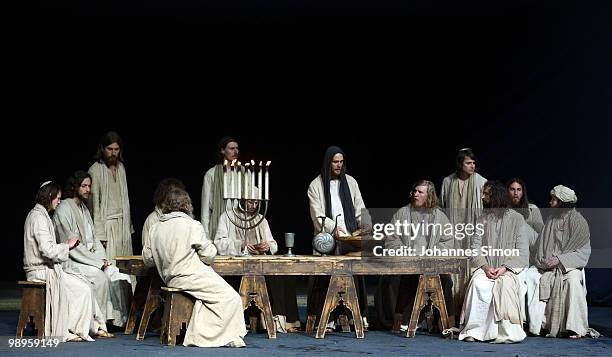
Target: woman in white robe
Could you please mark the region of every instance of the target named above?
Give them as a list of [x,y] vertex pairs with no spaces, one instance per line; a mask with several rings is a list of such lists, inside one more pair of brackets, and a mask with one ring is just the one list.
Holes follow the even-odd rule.
[[54,211],[60,201],[61,190],[58,184],[53,182],[46,182],[40,188],[37,194],[35,207],[29,212],[24,225],[24,269],[28,281],[44,281],[46,285],[46,310],[44,332],[45,336],[58,336],[64,341],[93,341],[89,334],[102,338],[113,337],[106,330],[106,326],[88,281],[84,277],[64,272],[62,268],[62,263],[68,263],[69,251],[79,244],[78,237],[71,238],[65,243],[56,244],[55,230],[48,212]]

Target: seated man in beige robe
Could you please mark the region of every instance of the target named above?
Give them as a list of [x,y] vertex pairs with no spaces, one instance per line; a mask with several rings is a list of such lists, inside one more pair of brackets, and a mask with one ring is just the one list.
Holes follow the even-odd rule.
[[71,237],[64,243],[56,243],[55,230],[49,214],[57,208],[61,197],[61,189],[57,183],[49,181],[42,184],[37,193],[35,207],[29,212],[24,225],[24,268],[27,281],[42,281],[46,283],[45,326],[35,326],[39,329],[44,329],[44,337],[57,337],[63,341],[93,341],[89,334],[99,338],[114,337],[107,332],[105,323],[97,303],[93,296],[89,281],[82,276],[66,272],[62,267],[62,263],[69,265],[69,252],[79,246],[79,237]]
[[143,225],[142,234],[141,238],[143,247],[149,245],[149,241],[150,237],[149,233],[151,228],[155,223],[159,222],[161,217],[163,214],[161,210],[162,203],[164,202],[167,194],[174,187],[184,190],[186,189],[184,183],[178,179],[174,178],[167,178],[160,181],[154,193],[153,197],[154,209],[147,217]]
[[[246,211],[239,207],[237,214],[231,212],[232,220],[225,212],[220,218],[214,243],[220,256],[235,256],[244,255],[246,248],[246,253],[251,255],[274,254],[278,251],[278,245],[273,237],[267,220],[260,214],[256,214],[258,202],[253,200],[246,200],[241,203],[242,208],[246,204]],[[270,296],[271,306],[277,332],[297,332],[300,326],[298,311],[295,276],[266,276],[267,289]],[[252,218],[251,224],[260,223],[250,228],[240,228],[233,223],[249,225],[244,221]],[[259,320],[264,322],[264,318]]]
[[[471,266],[477,269],[473,274],[469,284],[461,316],[459,340],[472,341],[476,340],[497,343],[513,343],[522,341],[526,336],[522,326],[521,311],[523,304],[521,300],[518,274],[528,266],[529,247],[527,239],[523,235],[524,217],[512,209],[506,189],[500,182],[494,181],[484,186],[483,195],[486,210],[476,223],[482,226],[483,234],[474,234],[472,241],[472,248],[478,254],[472,257]],[[497,249],[502,249],[505,251],[492,254]]]
[[202,224],[193,218],[191,199],[186,191],[174,187],[168,193],[162,207],[163,217],[151,228],[149,244],[143,248],[143,259],[146,266],[155,266],[159,274],[166,286],[180,289],[196,299],[189,325],[186,332],[183,345],[205,347],[243,347],[246,331],[241,296],[209,266],[217,252],[213,242],[206,237]]
[[[379,320],[385,326],[389,328],[394,318],[397,303],[401,307],[403,315],[402,324],[407,325],[412,309],[418,283],[419,275],[409,275],[403,276],[391,275],[382,277],[379,281],[378,289],[375,298],[375,303]],[[410,204],[402,208],[395,213],[391,221],[392,224],[407,222],[411,227],[433,225],[440,227],[444,227],[450,223],[446,215],[438,206],[438,201],[435,186],[431,181],[421,180],[413,185],[410,195]],[[454,248],[453,235],[444,235],[442,229],[431,228],[426,230],[418,228],[419,231],[400,236],[393,234],[386,237],[384,243],[385,248],[394,249],[405,247],[412,248],[419,256],[423,248],[428,249],[436,248],[443,249]],[[441,274],[441,280],[446,306],[450,321],[450,325],[454,327],[455,317],[452,293],[452,281],[449,274]]]
[[[524,216],[526,223],[538,234],[542,231],[544,224],[540,210],[536,205],[529,202],[527,194],[527,190],[524,181],[519,178],[511,178],[507,184],[507,189],[512,203],[512,207]],[[530,241],[530,247],[536,242],[534,241]]]
[[558,184],[551,191],[551,215],[547,220],[543,230],[536,243],[532,254],[534,263],[527,272],[528,294],[527,304],[529,320],[529,331],[534,334],[539,335],[542,329],[546,330],[546,335],[551,337],[566,336],[573,338],[581,337],[592,331],[588,325],[588,314],[586,296],[586,287],[584,283],[584,269],[590,257],[590,235],[587,221],[575,208],[577,197],[574,191],[567,187]]
[[91,283],[98,304],[105,320],[111,320],[114,326],[121,327],[126,323],[128,312],[128,303],[131,293],[131,284],[129,276],[119,272],[119,269],[107,260],[105,249],[99,240],[94,236],[93,221],[85,202],[90,197],[91,177],[87,172],[77,170],[68,180],[65,192],[66,199],[59,204],[53,218],[57,235],[58,242],[64,242],[75,236],[79,237],[81,244],[69,253],[72,267],[76,268],[77,272],[85,276]]

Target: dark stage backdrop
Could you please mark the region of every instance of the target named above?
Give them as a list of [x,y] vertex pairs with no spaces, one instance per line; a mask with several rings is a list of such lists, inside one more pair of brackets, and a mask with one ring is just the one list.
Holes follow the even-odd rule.
[[[456,151],[471,146],[479,156],[479,171],[487,178],[504,180],[517,175],[527,181],[530,199],[540,206],[547,206],[550,187],[561,183],[576,189],[581,207],[611,207],[610,123],[612,86],[611,5],[570,2],[492,4],[488,3],[369,1],[279,2],[205,2],[41,1],[15,5],[2,25],[10,55],[2,60],[3,96],[8,102],[3,118],[17,128],[4,130],[4,173],[8,178],[5,220],[8,224],[1,254],[7,280],[21,279],[23,223],[39,183],[50,178],[63,182],[73,170],[89,168],[100,136],[107,130],[117,130],[123,138],[135,233],[133,237],[135,252],[140,250],[140,229],[152,206],[152,192],[160,179],[173,176],[185,181],[199,217],[202,177],[214,161],[214,150],[221,135],[235,135],[240,141],[242,159],[272,160],[270,226],[284,253],[282,232],[296,231],[297,253],[309,253],[312,231],[306,194],[308,184],[319,173],[324,150],[331,144],[344,148],[349,173],[358,179],[367,207],[400,207],[406,204],[411,183],[425,177],[438,185],[452,170]],[[589,287],[611,286],[607,270],[591,270]],[[604,303],[612,301],[610,287],[590,295],[593,301]]]

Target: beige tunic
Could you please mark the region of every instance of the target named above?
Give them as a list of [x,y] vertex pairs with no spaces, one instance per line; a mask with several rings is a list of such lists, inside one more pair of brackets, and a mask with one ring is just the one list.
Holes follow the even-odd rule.
[[[459,340],[472,339],[483,341],[493,340],[494,343],[509,343],[522,341],[526,336],[522,326],[521,312],[522,306],[520,291],[520,282],[517,275],[528,266],[529,252],[528,241],[524,234],[524,220],[522,215],[511,209],[506,211],[501,218],[491,214],[482,215],[478,223],[484,224],[484,236],[475,234],[472,241],[472,249],[476,249],[479,254],[472,258],[472,267],[477,268],[470,281],[460,320],[461,331],[459,335]],[[487,246],[493,249],[518,249],[518,255],[483,256],[481,248]],[[488,279],[481,267],[485,265],[495,268],[505,266],[508,270],[504,274],[496,279]]]
[[[462,193],[460,193],[459,184],[460,178],[454,173],[444,178],[441,188],[440,195],[440,206],[446,209],[447,216],[452,224],[461,223],[475,223],[481,213],[483,207],[482,202],[482,192],[484,184],[487,180],[478,173],[474,173],[466,182]],[[469,238],[461,240],[455,240],[455,248],[467,248],[472,245]]]
[[173,212],[162,216],[159,223],[155,224],[151,229],[150,245],[143,248],[143,257],[145,264],[155,266],[161,278],[168,287],[178,288],[195,297],[196,301],[183,344],[187,346],[214,347],[224,346],[231,342],[238,345],[242,344],[246,332],[241,297],[235,290],[208,265],[201,261],[203,257],[209,264],[213,260],[216,253],[215,247],[211,241],[207,239],[202,224],[182,212]]
[[71,238],[76,236],[80,238],[81,243],[69,252],[71,266],[77,268],[79,273],[86,277],[91,283],[98,304],[105,320],[113,320],[114,326],[123,326],[127,320],[129,295],[131,290],[129,276],[119,272],[118,268],[112,265],[107,266],[105,270],[101,269],[106,258],[105,250],[100,241],[96,239],[93,233],[93,224],[90,213],[84,204],[77,205],[73,199],[69,198],[61,202],[57,208],[53,218],[58,242],[65,243]]
[[204,228],[207,237],[209,237],[209,228],[210,216],[212,213],[213,201],[212,190],[214,186],[214,175],[216,166],[214,166],[207,171],[204,176],[202,189],[201,200],[201,222]]
[[[529,269],[527,278],[528,284],[528,304],[530,323],[530,333],[539,334],[541,328],[549,329],[549,336],[556,337],[561,332],[572,331],[581,336],[586,335],[589,329],[588,324],[588,312],[586,298],[586,287],[584,283],[584,268],[588,262],[591,250],[590,245],[590,234],[588,224],[582,215],[574,208],[558,216],[553,216],[548,219],[545,226],[536,243],[533,258],[536,265]],[[544,265],[545,258],[555,255],[561,263],[553,269],[549,269]]]
[[[325,197],[324,188],[321,179],[320,175],[309,184],[308,193],[311,219],[316,233],[320,232],[321,228],[321,219],[316,218],[320,216],[326,216],[325,205]],[[362,211],[366,208],[357,182],[353,177],[347,174],[346,177],[355,211],[355,217],[358,223],[361,222]],[[328,217],[325,222],[324,232],[333,234],[335,223],[333,217]],[[351,232],[346,232],[350,234]]]
[[[270,254],[277,254],[278,246],[272,235],[267,219],[263,218],[263,220],[257,227],[246,230],[235,226],[230,220],[227,214],[223,214],[220,219],[215,238],[214,243],[217,249],[218,255],[228,256],[237,256],[242,254],[241,246],[244,241],[250,244],[258,244],[266,240],[270,246]],[[253,220],[258,222],[261,218],[261,214]]]
[[100,328],[106,330],[105,323],[88,282],[83,277],[67,273],[62,268],[61,263],[69,260],[69,246],[64,243],[56,244],[55,229],[46,209],[38,203],[27,216],[24,227],[24,268],[27,280],[32,281],[46,281],[46,308],[44,332],[45,336],[59,336],[64,341],[78,336],[89,341],[94,340],[89,336],[90,332],[95,333]]
[[163,214],[159,207],[155,207],[154,211],[149,214],[145,221],[143,225],[142,234],[142,247],[149,245],[150,235],[150,230],[155,223],[159,222],[161,217]]
[[107,259],[112,262],[115,256],[127,256],[132,255],[132,244],[131,235],[133,232],[131,225],[130,209],[126,173],[122,163],[117,163],[116,178],[104,163],[96,162],[89,169],[89,173],[92,177],[92,182],[91,195],[88,206],[93,215],[94,227],[94,234],[98,240],[107,242],[106,251]]
[[526,221],[538,234],[542,232],[544,225],[543,219],[539,208],[534,204],[529,203],[531,204],[528,204],[529,211],[529,215]]

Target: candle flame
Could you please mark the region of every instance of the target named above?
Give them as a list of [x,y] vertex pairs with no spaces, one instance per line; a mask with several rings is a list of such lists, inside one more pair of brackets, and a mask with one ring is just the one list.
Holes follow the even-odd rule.
[[234,159],[233,161],[232,159],[231,165],[234,166],[234,165],[237,160],[238,159]]
[[260,161],[259,164],[260,167],[263,166],[263,161]]
[[271,163],[271,161],[267,161],[266,166],[267,168]]

